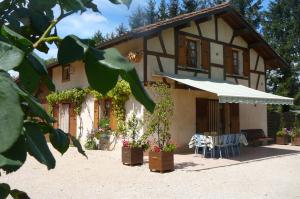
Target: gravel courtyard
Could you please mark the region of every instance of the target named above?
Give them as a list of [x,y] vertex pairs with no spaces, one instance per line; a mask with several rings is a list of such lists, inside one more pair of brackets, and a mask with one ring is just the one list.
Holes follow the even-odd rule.
[[72,147],[62,158],[58,153],[54,152],[57,160],[57,165],[55,169],[49,171],[43,166],[30,157],[27,161],[24,167],[14,174],[0,177],[0,182],[8,182],[12,188],[17,188],[21,190],[25,190],[33,199],[68,199],[119,198],[240,198],[300,198],[300,147],[271,145],[267,147],[258,147],[254,148],[250,147],[243,149],[241,157],[229,160],[221,159],[203,159],[200,155],[188,154],[175,156],[175,165],[176,169],[174,172],[162,174],[149,172],[146,158],[146,162],[143,166],[133,167],[123,166],[120,161],[120,153],[116,151],[111,152],[101,151],[87,151],[88,156],[88,160],[79,154]]

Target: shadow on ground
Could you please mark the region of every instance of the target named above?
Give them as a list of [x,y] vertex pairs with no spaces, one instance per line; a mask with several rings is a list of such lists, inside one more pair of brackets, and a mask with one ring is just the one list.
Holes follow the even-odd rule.
[[177,155],[177,161],[175,160],[175,169],[181,169],[184,171],[199,171],[208,170],[226,167],[244,164],[248,164],[253,162],[264,161],[269,159],[286,157],[300,154],[300,147],[286,146],[270,145],[272,146],[250,147],[242,147],[240,156],[231,156],[228,158],[219,159],[221,158],[212,159],[214,158],[203,158],[201,155],[189,154],[186,153]]

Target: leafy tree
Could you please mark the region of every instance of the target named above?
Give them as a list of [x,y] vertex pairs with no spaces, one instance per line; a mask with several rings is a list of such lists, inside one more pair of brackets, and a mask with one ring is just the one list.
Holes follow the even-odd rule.
[[[133,94],[148,110],[152,111],[155,106],[153,101],[149,98],[139,80],[133,65],[126,60],[116,49],[99,50],[90,45],[90,41],[81,39],[72,34],[61,39],[57,34],[57,24],[63,19],[76,12],[83,12],[89,9],[95,12],[99,12],[97,7],[92,1],[80,0],[73,1],[67,0],[50,0],[46,1],[28,0],[2,0],[0,4],[0,23],[1,27],[0,36],[0,139],[0,170],[8,173],[16,171],[24,164],[28,153],[49,169],[55,168],[56,162],[46,142],[45,135],[48,135],[54,148],[63,154],[68,150],[71,141],[81,154],[85,154],[78,140],[69,134],[53,127],[54,119],[47,113],[39,102],[32,95],[38,88],[41,83],[45,83],[50,91],[54,91],[55,87],[47,71],[44,60],[39,57],[34,51],[48,52],[47,44],[55,44],[58,49],[58,61],[61,66],[79,60],[83,60],[88,81],[91,87],[104,95],[115,86],[120,76],[129,83]],[[17,190],[11,190],[9,185],[2,183],[0,187],[1,199],[10,195],[16,198],[25,198],[24,193]],[[7,73],[11,70],[19,71],[18,86]],[[131,0],[109,0],[116,4],[124,3],[129,6]],[[53,12],[53,7],[59,7],[60,15],[55,19]]]
[[170,18],[174,17],[178,15],[180,10],[180,5],[179,0],[170,0],[169,4],[168,5],[168,14]]
[[129,17],[129,25],[131,29],[134,29],[145,25],[146,23],[145,16],[145,12],[141,6],[139,5],[132,13]]
[[188,13],[196,11],[199,7],[200,3],[198,0],[183,0],[181,12],[184,13]]
[[158,12],[158,16],[159,20],[162,20],[167,19],[168,15],[167,10],[166,0],[161,0]]
[[[264,14],[265,18],[263,25],[262,31],[266,39],[271,46],[286,60],[290,67],[286,67],[271,71],[270,70],[268,74],[269,78],[268,85],[268,89],[272,92],[282,95],[291,97],[295,97],[295,104],[299,106],[300,104],[300,83],[299,79],[300,69],[300,41],[299,37],[300,27],[300,0],[277,0],[270,3],[269,8]],[[286,112],[288,109],[288,107],[283,107]]]
[[151,24],[156,22],[157,20],[156,2],[155,0],[148,0],[148,4],[145,10],[146,22],[147,24]]

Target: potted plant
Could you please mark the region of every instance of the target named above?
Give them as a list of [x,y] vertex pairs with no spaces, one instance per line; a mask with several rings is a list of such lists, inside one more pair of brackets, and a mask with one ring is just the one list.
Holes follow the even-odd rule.
[[95,136],[98,140],[98,149],[101,150],[108,150],[110,145],[110,140],[112,133],[110,126],[110,120],[108,118],[104,118],[100,120],[99,125],[99,129],[95,132]]
[[299,128],[295,128],[292,130],[291,137],[291,141],[292,145],[296,146],[300,146],[300,130]]
[[287,128],[283,128],[283,129],[277,132],[276,135],[276,144],[285,145],[287,145],[289,142],[289,138],[290,132]]
[[84,145],[85,149],[90,150],[96,150],[97,148],[97,144],[95,134],[92,132],[88,134],[87,137],[86,143]]
[[147,122],[147,130],[145,136],[149,139],[152,135],[153,143],[149,152],[149,167],[150,171],[158,171],[162,173],[166,171],[174,171],[174,152],[176,148],[175,144],[170,143],[171,135],[169,132],[171,121],[171,117],[173,114],[174,104],[171,95],[170,90],[166,84],[160,82],[152,85],[151,90],[153,93],[153,97],[156,102],[156,106],[153,114],[147,114],[146,120]]
[[137,114],[133,112],[130,116],[124,127],[123,126],[125,132],[122,149],[122,163],[125,165],[130,165],[130,166],[143,164],[143,151],[147,149],[149,145],[141,140],[140,131],[142,127],[142,121],[135,115]]

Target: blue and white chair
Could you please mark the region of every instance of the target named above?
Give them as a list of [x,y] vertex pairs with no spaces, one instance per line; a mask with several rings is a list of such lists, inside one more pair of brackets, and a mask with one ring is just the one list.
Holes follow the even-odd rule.
[[205,136],[200,134],[196,134],[194,135],[195,137],[195,154],[198,154],[199,152],[199,148],[202,148],[202,153],[205,158],[206,152],[206,147],[205,140]]

